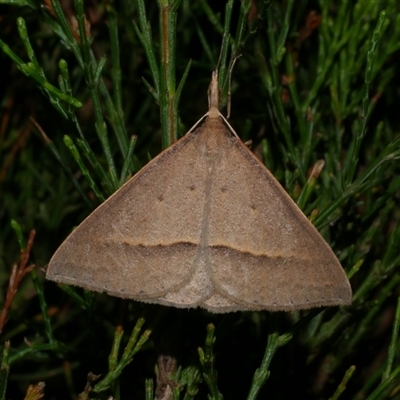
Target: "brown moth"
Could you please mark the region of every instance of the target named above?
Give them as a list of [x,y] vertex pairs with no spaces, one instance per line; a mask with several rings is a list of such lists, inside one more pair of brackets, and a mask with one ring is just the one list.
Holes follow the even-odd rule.
[[242,142],[218,109],[218,78],[214,71],[209,92],[209,110],[187,134],[151,161],[81,223],[69,236],[52,257],[47,270],[47,279],[125,298],[183,308],[201,307],[216,313],[244,310],[286,311],[316,307],[350,304],[352,295],[350,284],[336,256],[321,236],[269,171]]

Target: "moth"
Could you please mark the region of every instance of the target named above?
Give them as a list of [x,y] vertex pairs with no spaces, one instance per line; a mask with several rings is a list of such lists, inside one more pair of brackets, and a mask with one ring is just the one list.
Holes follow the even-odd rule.
[[342,267],[332,250],[271,173],[244,144],[218,109],[219,103],[218,76],[215,70],[209,90],[209,110],[187,134],[151,161],[83,221],[69,236],[52,257],[47,270],[47,279],[73,285],[119,297],[183,308],[202,307],[214,313],[251,310],[285,311],[317,307],[350,304],[352,295],[350,284]]

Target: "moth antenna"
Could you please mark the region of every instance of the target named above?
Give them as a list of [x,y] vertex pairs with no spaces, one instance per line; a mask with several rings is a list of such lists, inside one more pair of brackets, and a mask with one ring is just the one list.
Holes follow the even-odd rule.
[[230,115],[231,107],[231,91],[232,75],[233,69],[236,62],[242,55],[240,54],[236,56],[235,56],[232,62],[229,72],[228,90],[227,109],[227,114],[226,119],[229,119]]

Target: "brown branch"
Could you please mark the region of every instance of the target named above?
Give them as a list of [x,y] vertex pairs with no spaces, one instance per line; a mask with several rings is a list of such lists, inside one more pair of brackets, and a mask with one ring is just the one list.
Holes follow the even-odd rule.
[[27,390],[26,395],[24,400],[38,400],[43,398],[44,396],[44,392],[45,384],[44,382],[40,382],[35,385],[29,385],[28,389]]
[[21,256],[19,266],[15,263],[12,267],[10,279],[5,301],[4,306],[1,312],[0,317],[0,333],[2,332],[13,300],[17,292],[18,287],[20,283],[24,276],[34,268],[34,264],[27,266],[29,259],[35,236],[35,230],[31,230],[30,234],[26,248],[21,250]]

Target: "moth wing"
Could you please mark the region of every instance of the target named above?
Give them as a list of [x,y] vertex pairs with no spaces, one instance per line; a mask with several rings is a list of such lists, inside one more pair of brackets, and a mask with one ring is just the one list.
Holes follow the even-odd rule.
[[347,304],[351,302],[351,288],[344,271],[333,252],[316,229],[308,220],[274,177],[242,142],[227,129],[221,139],[225,143],[219,146],[220,152],[213,173],[208,239],[210,273],[215,290],[214,295],[204,302],[203,306],[214,312],[266,309],[272,311],[283,310],[304,309],[320,306]]
[[70,235],[59,248],[50,261],[47,272],[47,278],[58,282],[80,286],[94,291],[104,291],[114,296],[143,300],[155,298],[180,288],[189,281],[194,272],[201,230],[204,199],[205,175],[204,157],[196,151],[195,135],[189,133],[149,163],[83,221]]

